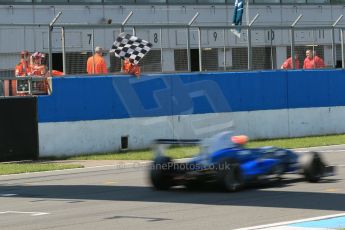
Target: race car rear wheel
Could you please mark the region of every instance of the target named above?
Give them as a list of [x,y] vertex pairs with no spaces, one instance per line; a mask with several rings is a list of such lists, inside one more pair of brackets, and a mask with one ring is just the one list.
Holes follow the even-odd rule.
[[319,153],[315,152],[308,152],[301,157],[301,165],[303,174],[307,181],[312,182],[318,182],[321,178],[323,174],[324,168],[325,166],[321,157]]
[[164,156],[160,156],[156,158],[155,158],[151,166],[150,172],[150,176],[151,182],[155,189],[160,190],[168,190],[173,184],[173,179],[170,172],[171,172],[172,161],[171,158]]
[[226,191],[231,192],[235,192],[239,190],[243,187],[244,184],[242,172],[239,162],[233,159],[228,159],[219,163],[218,172],[218,179],[220,183],[220,184]]

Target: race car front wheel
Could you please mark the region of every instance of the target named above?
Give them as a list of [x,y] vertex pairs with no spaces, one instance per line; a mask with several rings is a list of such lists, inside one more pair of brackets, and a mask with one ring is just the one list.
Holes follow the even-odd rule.
[[171,173],[171,167],[173,163],[171,159],[171,158],[164,156],[160,156],[156,158],[155,158],[151,166],[150,172],[150,176],[151,182],[155,189],[160,190],[167,190],[173,185],[173,181]]
[[318,182],[321,178],[323,174],[325,166],[319,153],[315,152],[309,152],[301,156],[301,161],[300,159],[303,174],[307,181],[312,182]]

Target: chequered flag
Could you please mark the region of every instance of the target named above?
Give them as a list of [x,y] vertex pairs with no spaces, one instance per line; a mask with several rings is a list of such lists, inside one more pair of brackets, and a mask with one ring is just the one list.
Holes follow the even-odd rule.
[[123,33],[119,34],[119,35],[116,40],[113,44],[111,49],[110,52],[114,52],[116,57],[118,57],[122,59],[128,59],[131,63],[138,64],[141,59],[142,58],[149,52],[152,46],[152,44],[144,40],[132,35],[123,32]]

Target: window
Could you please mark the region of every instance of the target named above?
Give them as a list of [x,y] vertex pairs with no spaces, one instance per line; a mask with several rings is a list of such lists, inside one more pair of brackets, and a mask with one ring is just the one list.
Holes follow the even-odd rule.
[[86,70],[87,60],[89,56],[93,56],[91,52],[84,53],[78,52],[67,52],[66,55],[66,70],[67,74],[86,74]]
[[306,0],[282,0],[282,4],[306,4]]
[[32,3],[32,0],[0,0],[0,3]]
[[167,0],[168,4],[196,4],[196,0]]
[[69,0],[70,3],[102,3],[102,0]]
[[331,3],[334,4],[345,4],[345,0],[331,0]]
[[136,0],[136,3],[139,4],[165,4],[166,2],[166,0]]
[[188,65],[187,58],[187,50],[185,49],[174,49],[175,71],[188,71],[188,68],[187,63]]
[[330,2],[330,0],[307,0],[307,4],[329,4]]
[[41,3],[66,3],[69,1],[67,0],[34,0],[34,2]]
[[142,73],[143,72],[162,72],[161,61],[161,51],[159,50],[152,50],[144,57],[146,58],[142,59],[140,63]]
[[280,2],[280,0],[254,0],[254,3],[257,4],[268,4],[266,3],[271,4],[279,4]]
[[224,4],[227,2],[224,0],[198,0],[198,3],[201,4]]
[[105,3],[112,3],[127,4],[134,4],[135,0],[104,0]]
[[202,51],[202,70],[205,71],[217,71],[218,69],[219,64],[218,63],[218,49],[216,48],[204,48]]

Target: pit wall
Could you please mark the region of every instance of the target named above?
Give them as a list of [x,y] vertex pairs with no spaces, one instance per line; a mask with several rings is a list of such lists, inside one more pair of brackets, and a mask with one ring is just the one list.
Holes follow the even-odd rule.
[[39,143],[40,156],[55,156],[117,151],[125,144],[124,139],[128,138],[128,149],[148,148],[154,138],[204,138],[224,130],[233,129],[238,133],[246,134],[252,139],[287,137],[341,133],[345,133],[345,92],[345,70],[297,70],[295,71],[268,71],[246,72],[170,74],[144,75],[139,79],[126,76],[72,76],[52,79],[53,93],[48,96],[39,96],[38,101]]

